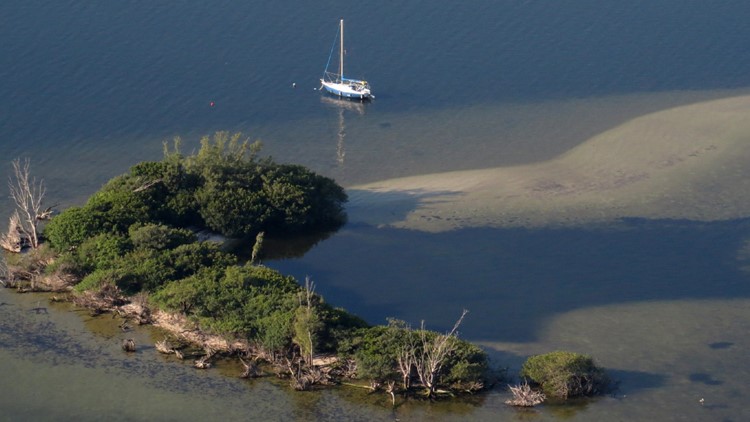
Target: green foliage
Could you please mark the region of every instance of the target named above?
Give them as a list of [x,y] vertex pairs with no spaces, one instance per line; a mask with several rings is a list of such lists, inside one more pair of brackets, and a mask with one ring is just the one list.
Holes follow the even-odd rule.
[[176,311],[188,315],[194,315],[196,308],[200,314],[204,311],[203,300],[204,294],[209,294],[203,290],[204,286],[212,284],[221,277],[222,270],[215,268],[206,268],[190,276],[180,280],[171,281],[165,284],[161,289],[154,293],[151,297],[156,304],[170,311]]
[[236,256],[221,251],[218,244],[211,242],[202,242],[200,243],[189,243],[180,245],[166,252],[166,257],[169,266],[173,268],[175,275],[175,279],[180,279],[189,276],[198,272],[204,268],[214,267],[222,269],[238,262]]
[[294,314],[293,329],[293,342],[299,346],[301,355],[307,359],[311,359],[317,349],[319,338],[319,333],[323,327],[322,323],[314,305],[309,307],[302,305],[298,306]]
[[528,358],[522,367],[521,376],[528,378],[540,386],[548,396],[565,399],[569,397],[599,394],[605,392],[609,382],[604,370],[596,366],[591,357],[576,353],[564,351],[556,351],[550,353],[532,356]]
[[[242,237],[262,231],[272,211],[266,203],[264,198],[260,191],[260,186],[254,186],[251,180],[208,180],[195,194],[200,214],[203,218],[207,227],[215,231],[230,237]],[[241,179],[248,179],[246,176]]]
[[399,348],[404,341],[403,336],[410,334],[403,330],[396,330],[392,327],[377,326],[358,329],[353,337],[353,342],[351,346],[354,351],[353,355],[357,364],[357,372],[359,377],[363,379],[370,379],[378,381],[396,380],[401,379],[396,369],[396,357]]
[[335,229],[346,221],[342,204],[347,200],[344,190],[330,179],[317,175],[301,166],[275,164],[271,160],[257,161],[256,157],[260,147],[260,143],[248,144],[247,140],[241,143],[237,134],[230,137],[226,132],[218,132],[213,139],[203,138],[200,152],[186,161],[188,169],[201,177],[204,183],[194,192],[199,211],[208,228],[232,237],[248,236],[263,231],[278,233]]
[[82,292],[90,290],[98,290],[105,284],[115,285],[115,280],[119,279],[118,270],[113,268],[108,269],[98,269],[91,272],[84,277],[80,283],[75,286],[74,290],[78,292]]
[[486,353],[479,347],[469,342],[454,337],[452,341],[456,342],[456,349],[448,357],[444,369],[444,375],[440,381],[448,385],[470,381],[475,381],[483,379],[488,375],[489,367],[489,361]]
[[[406,347],[417,347],[412,353],[419,356],[418,333],[399,323],[383,327],[370,327],[360,318],[325,303],[320,296],[312,294],[311,285],[303,289],[295,279],[262,266],[238,266],[236,256],[222,251],[217,243],[197,241],[191,229],[209,229],[229,237],[245,237],[267,232],[275,235],[325,231],[337,228],[346,220],[343,204],[348,200],[345,191],[332,180],[318,175],[301,166],[274,163],[271,159],[259,160],[260,142],[251,143],[239,133],[218,132],[211,137],[202,137],[200,150],[195,155],[183,156],[179,151],[180,140],[176,137],[172,151],[165,144],[163,161],[138,163],[123,175],[113,178],[82,207],[69,209],[54,218],[46,225],[45,236],[59,256],[56,267],[82,278],[75,290],[84,291],[114,284],[128,294],[148,292],[152,303],[166,310],[184,313],[207,329],[224,334],[243,337],[271,351],[289,353],[297,345],[304,357],[320,352],[334,352],[356,358],[360,376],[380,380],[402,379],[397,369],[397,359]],[[487,357],[480,348],[453,338],[456,346],[443,365],[439,381],[445,385],[478,380],[487,368]],[[257,260],[263,237],[258,235],[254,255]],[[428,332],[426,337],[434,339],[437,333]]]
[[[104,230],[121,233],[125,233],[133,223],[151,221],[153,217],[152,212],[152,205],[148,203],[146,196],[130,190],[121,189],[119,190],[111,189],[106,186],[103,189],[91,196],[87,202],[85,207],[90,210],[96,215],[100,217]],[[124,178],[115,178],[115,182],[110,182],[108,185],[116,184],[116,180],[123,180]]]
[[87,272],[99,269],[108,269],[114,267],[118,259],[132,249],[132,245],[127,237],[119,235],[107,233],[103,233],[86,239],[75,251],[74,254],[80,272]]
[[347,342],[347,340],[353,336],[355,331],[369,326],[364,320],[340,308],[335,308],[324,302],[322,297],[317,296],[318,300],[316,304],[316,312],[323,325],[322,329],[318,333],[318,347],[320,352],[325,353],[341,353],[342,344]]
[[277,311],[270,314],[257,320],[256,331],[254,338],[263,348],[269,351],[282,351],[288,348],[292,340],[292,325],[294,318],[294,311]]
[[104,231],[100,216],[95,214],[90,208],[84,208],[74,207],[68,209],[51,219],[46,225],[44,231],[44,236],[50,244],[53,249],[59,252],[63,252],[79,245],[86,239],[99,234]]
[[55,249],[61,251],[81,243],[87,235],[108,232],[125,234],[133,224],[159,224],[176,227],[193,226],[200,229],[207,228],[229,237],[253,236],[262,231],[269,231],[275,234],[333,230],[345,222],[343,203],[347,200],[344,190],[332,180],[318,175],[300,166],[275,164],[271,159],[257,160],[261,146],[259,142],[251,143],[239,133],[218,132],[211,137],[202,137],[200,150],[195,155],[184,157],[179,153],[179,140],[175,140],[175,149],[171,152],[165,145],[165,159],[159,162],[142,162],[132,167],[128,173],[114,178],[91,197],[83,208],[69,210],[52,219],[45,233]]
[[200,139],[201,147],[197,154],[187,158],[186,164],[191,172],[200,175],[205,178],[216,176],[223,177],[229,174],[238,173],[247,173],[247,169],[252,169],[256,162],[257,155],[262,147],[261,143],[257,141],[251,144],[247,138],[243,139],[242,133],[230,134],[226,131],[218,131],[212,137],[206,136]]
[[[350,335],[348,341],[341,343],[340,353],[353,356],[357,364],[359,377],[378,381],[395,380],[407,384],[415,373],[414,365],[418,363],[413,359],[410,376],[405,379],[398,369],[398,359],[410,355],[414,359],[419,359],[423,354],[423,334],[425,341],[430,342],[442,334],[432,331],[412,330],[402,321],[390,320],[388,326],[380,326],[358,329]],[[447,387],[454,386],[472,388],[483,383],[488,374],[488,357],[482,349],[465,341],[452,337],[448,340],[454,343],[454,351],[446,356],[441,370],[437,375],[437,384]]]
[[315,174],[302,166],[294,165],[278,165],[265,167],[262,175],[264,196],[266,201],[275,212],[268,216],[267,224],[272,227],[283,227],[285,232],[297,232],[312,227],[330,228],[345,223],[345,217],[342,203],[346,202],[347,197],[343,189],[330,179]]
[[130,239],[134,248],[141,249],[143,248],[161,250],[174,248],[180,245],[196,242],[197,238],[190,230],[173,228],[160,224],[144,224],[139,222],[131,226],[128,231]]
[[139,194],[145,203],[149,204],[150,211],[156,220],[176,226],[201,225],[202,221],[197,211],[197,204],[194,197],[194,193],[201,183],[201,178],[186,171],[185,167],[179,159],[169,158],[175,156],[166,156],[163,162],[144,162],[132,167],[128,176],[131,181],[128,187],[133,190],[139,190]]
[[123,291],[129,294],[133,294],[143,291],[153,292],[168,281],[175,279],[176,270],[167,259],[169,254],[154,250],[139,249],[131,252],[119,259],[116,265],[119,270],[117,273],[118,277],[114,282]]
[[292,319],[298,304],[297,293],[301,288],[293,278],[284,276],[276,271],[264,267],[248,266],[230,266],[222,270],[215,267],[201,271],[182,280],[170,282],[153,296],[155,302],[170,310],[184,312],[195,317],[202,325],[222,333],[238,335],[274,348],[282,344],[286,346],[290,343]]

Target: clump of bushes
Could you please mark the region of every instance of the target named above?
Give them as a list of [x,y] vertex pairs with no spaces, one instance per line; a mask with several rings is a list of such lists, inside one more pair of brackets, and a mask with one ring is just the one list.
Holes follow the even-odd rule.
[[542,354],[529,357],[523,365],[520,375],[529,379],[542,388],[547,396],[563,399],[570,397],[595,395],[605,393],[610,383],[605,371],[596,365],[590,356],[564,351],[556,351],[550,353]]
[[198,154],[185,157],[178,152],[179,141],[172,152],[165,147],[165,160],[134,165],[127,174],[113,178],[81,207],[71,208],[54,217],[45,228],[44,237],[58,256],[54,263],[46,268],[47,273],[64,274],[77,280],[75,292],[112,291],[133,295],[149,295],[149,303],[164,310],[182,314],[210,332],[245,340],[269,359],[283,363],[300,387],[322,378],[314,363],[316,354],[338,355],[340,363],[353,367],[358,377],[389,383],[393,394],[397,382],[406,391],[418,387],[431,397],[444,388],[472,391],[483,388],[488,362],[483,349],[457,338],[455,333],[466,311],[448,335],[395,323],[385,327],[371,327],[356,316],[325,303],[308,280],[303,287],[296,279],[252,262],[242,265],[238,256],[224,250],[215,242],[200,242],[194,231],[206,229],[230,237],[248,238],[259,233],[294,234],[335,230],[346,220],[343,205],[347,198],[343,188],[301,166],[276,164],[269,159],[257,159],[260,145],[241,141],[239,134],[218,133],[203,139]]
[[69,209],[52,219],[45,228],[44,235],[54,249],[63,252],[80,245],[89,237],[99,234],[113,234],[126,235],[135,223],[149,223],[208,230],[230,237],[242,238],[253,237],[263,231],[276,235],[289,233],[296,234],[335,230],[343,224],[346,218],[343,204],[348,200],[344,189],[328,178],[319,175],[301,166],[275,163],[270,158],[258,159],[261,143],[241,139],[241,134],[230,135],[226,132],[218,132],[212,137],[203,137],[199,152],[186,157],[179,153],[179,139],[175,140],[174,150],[170,150],[165,146],[165,158],[159,162],[142,162],[132,167],[128,173],[114,178],[90,198],[84,206]]

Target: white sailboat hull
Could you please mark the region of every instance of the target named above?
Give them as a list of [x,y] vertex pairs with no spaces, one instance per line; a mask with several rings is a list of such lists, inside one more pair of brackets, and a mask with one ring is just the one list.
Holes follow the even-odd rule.
[[364,100],[373,98],[370,91],[371,90],[355,83],[339,83],[326,81],[321,78],[321,83],[326,92],[339,97]]

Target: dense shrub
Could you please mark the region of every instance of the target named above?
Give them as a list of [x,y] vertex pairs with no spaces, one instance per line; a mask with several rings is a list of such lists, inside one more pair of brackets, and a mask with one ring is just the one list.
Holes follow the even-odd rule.
[[595,365],[592,358],[588,356],[571,352],[560,351],[532,356],[522,365],[521,376],[525,377],[540,385],[548,396],[565,399],[569,397],[600,394],[606,391],[609,382],[604,370]]
[[474,344],[458,339],[454,339],[457,343],[454,352],[449,355],[445,367],[445,372],[441,378],[441,382],[446,385],[459,384],[466,381],[473,381],[480,380],[487,376],[489,369],[489,363],[487,355],[481,348]]
[[355,334],[351,350],[357,364],[357,375],[361,378],[366,379],[370,379],[382,382],[388,380],[400,380],[401,378],[396,368],[396,356],[401,343],[396,337],[394,332],[390,327],[380,326],[375,326],[359,329]]
[[[433,331],[413,330],[401,321],[391,320],[388,326],[378,326],[359,329],[350,336],[350,341],[340,350],[353,356],[357,364],[357,373],[360,378],[382,381],[398,381],[404,389],[418,380],[415,366],[427,356],[423,353],[441,334]],[[446,387],[456,387],[464,391],[473,389],[483,384],[488,375],[489,365],[486,353],[475,345],[454,337],[448,337],[452,351],[445,356],[436,380],[437,384]],[[399,370],[399,358],[403,359],[407,351],[411,351],[412,368],[407,377]]]
[[194,242],[180,245],[170,250],[166,251],[166,258],[170,267],[172,267],[175,273],[175,279],[185,278],[198,272],[204,268],[214,267],[222,269],[229,266],[237,263],[237,256],[223,252],[218,244],[211,242]]
[[253,236],[262,231],[279,234],[326,231],[335,229],[345,222],[343,203],[347,200],[344,190],[332,180],[316,174],[301,166],[278,164],[269,159],[257,160],[260,143],[250,144],[238,134],[230,135],[226,132],[218,132],[212,137],[204,137],[201,141],[201,148],[195,155],[183,157],[177,152],[165,152],[165,159],[159,162],[142,162],[132,167],[128,173],[112,179],[89,199],[84,207],[69,209],[54,218],[47,226],[45,234],[56,250],[61,251],[79,245],[87,236],[102,233],[126,233],[131,226],[136,223],[209,229],[229,237],[242,237]]
[[[202,325],[223,333],[238,335],[253,340],[268,341],[277,344],[282,342],[279,338],[291,335],[290,329],[294,311],[299,305],[297,293],[301,287],[292,277],[283,276],[276,271],[264,267],[240,266],[229,266],[224,271],[214,268],[200,272],[183,280],[171,282],[154,295],[154,301],[168,309],[183,312],[196,318]],[[265,327],[259,322],[274,321],[274,327]]]
[[[126,294],[149,293],[151,302],[165,310],[183,313],[204,328],[223,334],[244,338],[270,351],[289,356],[299,352],[307,362],[313,353],[336,353],[356,360],[360,377],[381,380],[404,380],[397,367],[398,356],[408,345],[416,356],[428,348],[420,340],[441,338],[439,333],[412,330],[402,323],[381,327],[371,327],[358,317],[325,303],[321,297],[302,287],[295,279],[265,267],[252,265],[238,266],[238,256],[222,251],[217,243],[197,241],[195,230],[209,229],[227,236],[243,238],[261,232],[296,235],[334,230],[345,222],[346,191],[332,180],[297,165],[276,164],[271,159],[257,160],[260,143],[250,144],[239,135],[218,132],[212,137],[204,137],[196,154],[184,157],[179,153],[177,140],[174,151],[165,150],[164,161],[138,163],[127,173],[112,179],[80,208],[71,208],[56,216],[47,224],[44,235],[59,256],[53,268],[81,278],[76,291],[99,289],[106,285],[118,286]],[[440,384],[446,386],[462,382],[475,382],[483,376],[487,365],[486,355],[476,346],[450,337],[451,350],[439,370],[434,370]],[[415,375],[410,371],[404,385]]]
[[154,250],[138,249],[131,252],[120,258],[115,265],[119,269],[115,283],[120,289],[129,294],[134,294],[143,291],[151,292],[155,291],[168,281],[176,279],[175,275],[176,269],[171,265],[168,253]]
[[75,291],[80,292],[91,290],[97,291],[105,284],[115,285],[116,282],[120,277],[118,273],[118,269],[112,268],[108,269],[98,269],[87,274],[75,287]]
[[144,195],[140,192],[134,192],[130,190],[115,190],[103,189],[91,196],[85,206],[95,214],[100,216],[104,231],[126,233],[128,228],[134,223],[151,221],[155,218],[152,212],[152,204],[145,200]]
[[204,184],[196,193],[196,198],[199,208],[199,212],[208,228],[214,231],[230,237],[243,237],[262,231],[273,211],[265,201],[264,197],[259,187],[254,187],[241,180],[218,181],[212,180]]
[[107,269],[112,268],[117,265],[115,262],[132,249],[132,245],[129,239],[120,235],[107,233],[103,233],[89,238],[82,242],[80,246],[72,253],[76,258],[76,262],[80,272],[89,272],[98,269]]
[[68,209],[51,219],[46,225],[44,231],[44,236],[54,250],[61,252],[66,251],[81,244],[85,240],[90,237],[100,234],[104,231],[101,217],[88,208],[73,207]]
[[275,212],[268,217],[268,226],[283,227],[286,232],[297,232],[310,227],[320,227],[325,228],[336,227],[345,222],[345,216],[342,204],[348,200],[345,191],[332,180],[315,174],[302,166],[294,165],[279,165],[264,169],[262,176],[263,182],[263,191],[267,202]]
[[195,242],[198,238],[189,230],[185,229],[168,227],[162,224],[144,224],[139,222],[131,226],[128,231],[130,239],[134,248],[157,249],[155,250],[171,249],[181,245]]

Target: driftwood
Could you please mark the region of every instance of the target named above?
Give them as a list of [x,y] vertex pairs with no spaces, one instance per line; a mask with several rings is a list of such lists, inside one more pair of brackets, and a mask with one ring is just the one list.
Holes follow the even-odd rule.
[[130,338],[123,340],[122,344],[121,346],[124,351],[129,352],[135,352],[136,350],[136,345],[134,339]]
[[312,385],[326,385],[331,383],[331,367],[318,367],[305,365],[303,360],[299,358],[293,360],[285,359],[287,369],[291,379],[290,383],[293,389],[300,391],[308,390]]
[[209,347],[205,347],[205,355],[198,359],[194,361],[194,367],[198,369],[208,369],[213,365],[209,361],[217,352]]
[[262,373],[255,362],[250,361],[246,361],[239,357],[239,359],[245,370],[240,374],[240,378],[255,378],[261,376]]
[[134,193],[139,192],[146,190],[155,185],[162,182],[161,178],[144,183],[139,187],[134,189],[133,191]]
[[7,233],[0,236],[0,247],[14,253],[19,253],[22,249],[31,245],[30,239],[27,233],[23,229],[18,211],[15,211],[9,219],[8,228]]
[[157,351],[163,354],[171,354],[175,353],[175,349],[172,348],[168,341],[166,337],[162,340],[155,343],[155,347]]
[[357,372],[357,365],[355,359],[345,359],[342,363],[338,368],[339,374],[342,378],[348,378],[350,379],[355,377]]
[[81,295],[73,297],[72,301],[76,306],[91,309],[92,315],[98,315],[107,312],[118,312],[118,308],[127,303],[125,297],[117,286],[105,284],[97,291],[86,291]]
[[396,407],[395,406],[395,381],[392,381],[392,380],[387,382],[387,386],[385,391],[391,396],[392,400],[392,406]]
[[211,367],[213,365],[208,361],[209,357],[208,356],[204,356],[194,361],[194,367],[198,369],[207,369]]
[[541,392],[534,390],[526,383],[515,386],[508,386],[514,398],[505,401],[506,404],[514,406],[525,407],[532,407],[543,402],[547,397]]

